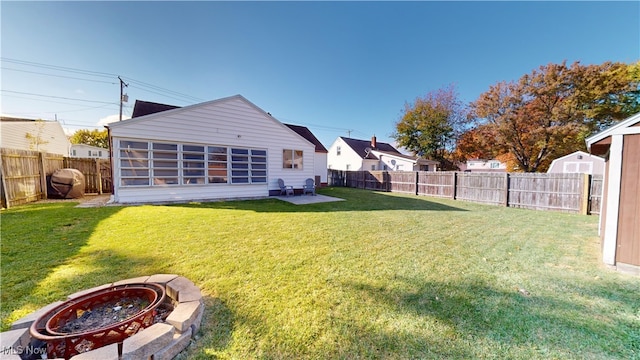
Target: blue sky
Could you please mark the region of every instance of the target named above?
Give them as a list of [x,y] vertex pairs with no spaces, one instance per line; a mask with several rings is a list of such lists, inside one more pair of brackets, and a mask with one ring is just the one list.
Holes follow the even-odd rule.
[[130,116],[135,99],[182,106],[229,96],[239,93],[281,121],[309,127],[327,148],[339,135],[367,139],[375,134],[379,141],[393,141],[390,136],[406,102],[454,83],[463,103],[471,102],[497,82],[516,80],[541,65],[566,61],[593,65],[613,60],[628,63],[640,61],[640,2],[185,2],[1,2],[1,114],[30,118],[57,119],[68,129],[101,129],[100,121],[118,115],[119,75],[128,81],[129,102],[123,112]]

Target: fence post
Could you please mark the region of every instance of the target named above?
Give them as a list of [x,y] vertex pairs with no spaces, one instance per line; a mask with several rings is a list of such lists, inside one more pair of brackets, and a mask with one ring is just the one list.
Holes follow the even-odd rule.
[[580,214],[584,215],[588,215],[589,204],[590,190],[590,185],[591,175],[584,173],[586,174],[581,174],[583,175],[582,188],[582,193],[580,210]]
[[102,184],[101,171],[100,160],[101,159],[97,158],[93,160],[95,161],[95,166],[97,177],[96,175],[97,181],[97,186],[98,194],[103,194]]
[[48,197],[48,190],[46,177],[45,166],[45,160],[44,153],[42,152],[38,152],[38,166],[40,174],[41,190],[42,190],[41,195],[41,199],[47,199]]
[[419,195],[419,171],[416,171],[415,174],[415,194],[416,196]]
[[509,206],[509,199],[510,179],[509,174],[507,171],[505,174],[505,181],[504,200],[504,206],[507,207]]
[[457,173],[458,172],[454,171],[452,173],[452,199],[454,200],[456,199],[457,185]]
[[9,201],[7,193],[7,188],[5,179],[4,174],[4,168],[3,163],[4,165],[3,153],[1,153],[0,156],[0,179],[1,185],[0,192],[1,204],[2,208],[10,209],[9,208]]

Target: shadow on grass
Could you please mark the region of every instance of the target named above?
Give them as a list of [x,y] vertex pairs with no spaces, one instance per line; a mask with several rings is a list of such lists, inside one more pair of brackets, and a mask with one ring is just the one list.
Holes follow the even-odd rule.
[[228,201],[222,202],[196,202],[181,204],[172,204],[166,206],[175,206],[195,208],[227,209],[260,212],[331,212],[356,211],[418,210],[429,211],[468,211],[461,208],[452,206],[436,201],[432,201],[425,197],[420,198],[365,190],[346,188],[324,188],[317,191],[321,194],[346,200],[342,201],[300,205],[296,205],[273,198],[258,200]]
[[[75,208],[76,203],[67,202],[63,203],[33,204],[2,211],[1,283],[2,319],[2,329],[6,330],[11,321],[7,318],[16,310],[26,305],[34,292],[58,268],[68,263],[87,243],[93,232],[100,222],[118,212],[121,208],[115,207],[95,208],[87,209]],[[55,290],[40,290],[45,293],[55,293]],[[46,304],[30,304],[39,307]]]
[[[390,331],[369,330],[376,327],[369,324],[360,324],[358,339],[378,339],[385,344],[410,344],[417,356],[467,358],[473,358],[487,353],[485,349],[476,354],[473,345],[466,349],[454,346],[446,338],[452,338],[457,344],[466,343],[458,339],[465,339],[470,342],[479,341],[478,346],[497,346],[490,352],[501,357],[513,357],[512,349],[528,349],[524,353],[540,356],[549,352],[555,355],[583,358],[603,358],[615,354],[621,358],[631,358],[640,351],[640,330],[632,319],[611,308],[608,319],[603,319],[603,312],[585,302],[571,301],[567,293],[550,296],[524,295],[515,288],[511,291],[500,290],[482,281],[450,282],[425,282],[418,279],[398,278],[392,288],[380,286],[366,282],[344,282],[343,287],[368,303],[391,309],[398,314],[419,318],[431,324],[442,324],[453,331],[442,331],[443,338],[438,340]],[[632,304],[638,301],[637,293],[616,291],[611,297],[616,302]],[[610,292],[606,285],[591,285],[587,291],[598,296]],[[633,314],[633,309],[627,309],[629,313]]]

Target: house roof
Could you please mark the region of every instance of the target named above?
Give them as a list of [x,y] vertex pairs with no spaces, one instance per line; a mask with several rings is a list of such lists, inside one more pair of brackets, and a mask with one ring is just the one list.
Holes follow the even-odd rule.
[[391,145],[387,143],[381,142],[376,142],[376,146],[374,149],[371,145],[371,141],[367,140],[363,140],[344,137],[339,137],[350,147],[363,159],[379,159],[369,150],[376,150],[380,152],[385,152],[389,154],[398,155],[404,155],[401,153]]
[[597,161],[604,161],[604,158],[581,151],[577,151],[555,159],[552,162],[560,161],[564,159],[569,158],[576,155],[581,155],[590,158],[592,158]]
[[58,154],[68,155],[70,143],[60,123],[56,121],[51,121],[6,117],[0,117],[0,136],[2,147],[15,149],[43,151]]
[[605,154],[609,147],[611,141],[610,136],[622,133],[623,129],[640,124],[640,112],[604,130],[589,137],[585,140],[588,150],[592,153],[598,155]]
[[168,111],[180,111],[187,109],[205,106],[210,104],[223,102],[232,99],[240,99],[286,128],[315,146],[316,152],[329,152],[311,132],[308,128],[301,126],[284,124],[245,98],[241,95],[235,95],[229,97],[213,100],[206,102],[190,105],[183,107],[146,101],[136,100],[133,111],[132,118],[121,122],[110,123],[108,127],[117,127],[135,121],[143,121],[152,117],[156,114],[162,113]]
[[136,100],[133,111],[132,118],[134,118],[142,116],[174,109],[181,107],[177,106],[145,101]]
[[324,153],[328,153],[327,149],[323,145],[314,135],[309,129],[303,126],[288,124],[283,124],[303,137],[308,141],[315,145],[315,152]]

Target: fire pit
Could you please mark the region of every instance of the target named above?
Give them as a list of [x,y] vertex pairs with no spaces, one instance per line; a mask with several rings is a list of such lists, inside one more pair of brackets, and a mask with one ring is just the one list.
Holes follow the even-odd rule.
[[[2,333],[0,337],[2,351],[0,358],[28,360],[47,358],[64,358],[74,360],[133,360],[142,359],[171,360],[188,346],[198,333],[204,312],[204,302],[200,289],[190,280],[176,274],[154,274],[114,282],[83,290],[67,296],[66,300],[52,303],[14,322],[10,330]],[[118,338],[125,335],[124,340]]]
[[[47,354],[49,358],[56,358],[63,357],[67,359],[77,354],[86,352],[109,344],[118,343],[155,323],[165,320],[161,317],[157,318],[158,308],[165,299],[165,288],[153,283],[133,283],[90,292],[85,295],[67,301],[45,313],[31,325],[30,332],[33,337],[47,343]],[[165,319],[168,312],[163,310]]]

